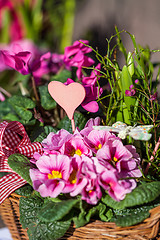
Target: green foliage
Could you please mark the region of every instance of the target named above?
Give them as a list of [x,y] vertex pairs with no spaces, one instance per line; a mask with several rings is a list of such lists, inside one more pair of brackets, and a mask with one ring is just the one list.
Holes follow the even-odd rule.
[[68,199],[70,200],[66,200],[58,202],[54,202],[50,201],[45,203],[43,207],[41,209],[38,216],[39,216],[39,219],[45,222],[51,222],[60,220],[67,215],[79,200],[75,199]]
[[35,134],[34,132],[34,139],[33,137],[34,142],[40,142],[40,144],[43,140],[44,139],[48,136],[50,132],[52,132],[56,133],[57,130],[51,126],[43,126],[45,127],[38,128],[36,132]]
[[160,194],[160,182],[158,181],[153,181],[155,182],[144,183],[135,188],[132,192],[127,194],[124,200],[119,201],[116,201],[107,194],[105,195],[107,196],[102,197],[102,202],[103,202],[108,206],[114,209],[123,209],[129,207],[137,206],[138,205],[142,205],[151,202],[157,198]]
[[23,155],[16,153],[11,155],[10,155],[8,159],[8,163],[11,168],[17,173],[25,180],[31,185],[32,185],[32,182],[29,175],[29,171],[31,167],[31,164],[27,157]]
[[33,118],[32,120],[33,114],[29,109],[31,109],[35,108],[35,103],[29,98],[22,96],[15,95],[8,99],[9,104],[12,106],[12,107],[18,117],[20,122],[23,124],[30,124],[28,123],[34,124],[35,122],[35,121]]
[[39,90],[41,103],[42,107],[46,110],[50,110],[55,108],[57,105],[57,104],[54,100],[50,95],[48,91],[48,86],[44,85],[43,86],[39,86]]
[[27,184],[23,186],[22,187],[17,189],[16,191],[15,189],[15,193],[21,196],[26,196],[26,197],[30,196],[33,192],[33,189],[31,185]]
[[[87,121],[87,119],[82,113],[76,112],[75,112],[74,116],[75,126],[79,128],[80,130],[83,129]],[[62,129],[62,128],[70,132],[71,134],[72,132],[72,128],[70,118],[69,120],[68,116],[65,116],[59,123],[57,127],[60,129]]]
[[33,197],[35,198],[20,198],[20,221],[22,225],[23,228],[28,228],[28,232],[29,240],[43,240],[45,239],[50,240],[54,240],[58,239],[64,235],[67,230],[70,226],[72,220],[55,221],[48,223],[41,221],[38,217],[39,212],[43,206],[43,202],[44,203],[42,199],[37,197]]
[[126,227],[131,226],[137,224],[141,222],[150,216],[149,210],[155,207],[155,205],[151,205],[147,206],[148,205],[144,205],[142,206],[131,208],[129,208],[121,210],[116,210],[115,208],[114,212],[113,210],[114,214],[113,218],[111,218],[111,221],[115,222],[117,226]]
[[65,69],[61,71],[57,74],[51,77],[51,81],[58,81],[64,83],[68,80],[67,79],[72,77],[72,75],[71,71]]

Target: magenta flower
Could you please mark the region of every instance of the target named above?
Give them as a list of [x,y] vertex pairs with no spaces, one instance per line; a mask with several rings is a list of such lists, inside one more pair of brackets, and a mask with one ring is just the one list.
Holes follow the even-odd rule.
[[82,136],[86,136],[93,130],[93,126],[99,126],[100,124],[100,118],[98,117],[94,118],[96,119],[91,118],[88,120],[84,128],[84,129],[81,130],[80,133]]
[[99,71],[96,71],[101,69],[101,64],[99,63],[91,73],[91,75],[86,77],[83,77],[82,79],[82,83],[85,85],[95,85],[98,80],[99,80],[100,76],[100,75]]
[[157,100],[158,94],[156,91],[154,94],[150,96],[149,100],[152,101],[153,101]]
[[55,198],[56,197],[61,193],[62,193],[65,185],[65,182],[69,179],[70,173],[70,160],[67,156],[63,155],[50,155],[48,156],[42,155],[36,162],[37,169],[30,169],[30,176],[33,183],[33,188],[40,193],[42,197],[51,197]]
[[60,153],[59,151],[63,144],[65,144],[66,141],[72,137],[72,134],[71,134],[67,131],[63,129],[59,130],[57,133],[51,132],[47,137],[47,138],[42,141],[42,145],[45,153],[47,154],[51,154],[56,152],[57,150],[57,154]]
[[85,141],[92,151],[92,152],[97,153],[98,150],[100,149],[108,142],[109,138],[113,137],[113,135],[116,139],[116,136],[108,131],[98,130],[93,130],[88,134],[89,135],[84,137]]
[[87,145],[85,143],[83,138],[80,134],[75,131],[74,135],[68,140],[65,142],[61,149],[61,153],[70,157],[73,157],[75,155],[81,156],[84,155],[88,156],[92,156],[91,148],[90,150]]
[[84,163],[83,158],[85,157],[83,156],[81,157],[77,155],[75,155],[71,160],[71,167],[72,169],[68,180],[65,185],[65,187],[63,191],[63,193],[70,193],[71,196],[75,196],[81,193],[83,189],[86,185],[88,181],[86,177],[82,176],[81,172],[82,166]]
[[85,156],[84,159],[84,164],[82,166],[82,171],[81,169],[82,175],[82,176],[84,175],[87,179],[88,180],[86,185],[83,189],[81,193],[82,197],[82,200],[85,200],[87,203],[92,204],[97,204],[97,203],[102,196],[102,194],[100,186],[98,182],[98,178],[96,170],[94,163],[94,161],[92,159]]
[[96,101],[100,95],[101,95],[103,91],[102,88],[97,87],[94,85],[84,85],[84,87],[86,91],[86,96],[84,100],[81,105],[84,109],[90,112],[97,112],[99,110],[99,106],[97,102]]
[[[24,31],[22,25],[21,20],[16,11],[16,7],[14,6],[13,5],[13,1],[9,0],[1,0],[0,3],[0,9],[1,23],[2,23],[3,22],[2,15],[3,17],[2,11],[8,10],[7,11],[9,12],[11,20],[12,20],[8,30],[11,41],[15,41],[23,38],[24,36]],[[0,26],[0,30],[3,27],[2,24]]]
[[130,85],[129,89],[131,90],[126,90],[125,93],[126,96],[134,96],[136,92],[133,85]]
[[136,152],[136,148],[131,145],[124,146],[121,140],[112,133],[105,130],[97,130],[93,129],[93,124],[99,124],[99,118],[94,119],[96,120],[90,119],[83,130],[79,131],[77,128],[73,135],[63,129],[62,129],[56,133],[50,133],[47,138],[43,140],[42,144],[44,152],[42,156],[36,152],[31,161],[37,168],[30,170],[30,175],[33,182],[33,187],[43,196],[57,197],[61,193],[66,194],[66,193],[73,197],[78,195],[89,204],[96,204],[102,196],[102,189],[106,191],[111,197],[117,201],[124,199],[127,193],[130,193],[137,185],[136,179],[142,176],[140,168],[140,157]]
[[[80,41],[75,41],[72,46],[65,47],[64,58],[65,63],[69,65],[70,66],[77,67],[77,75],[78,79],[81,79],[83,75],[82,72],[82,68],[84,67],[88,67],[94,64],[94,60],[93,60],[89,57],[84,54],[86,54],[92,51],[91,48],[88,47],[84,45],[83,43],[87,44],[88,44],[88,41],[86,40],[78,40]],[[80,42],[84,42],[82,43]]]
[[5,101],[5,97],[0,91],[0,101]]
[[[86,110],[90,112],[97,112],[99,108],[99,106],[97,102],[96,103],[97,98],[101,95],[103,91],[101,87],[99,90],[99,88],[93,85],[94,86],[90,85],[84,85],[84,86],[86,92],[86,96],[84,100],[81,104],[82,107]],[[71,79],[69,78],[68,77],[67,82],[64,83],[67,85],[68,85],[73,82],[75,82]]]

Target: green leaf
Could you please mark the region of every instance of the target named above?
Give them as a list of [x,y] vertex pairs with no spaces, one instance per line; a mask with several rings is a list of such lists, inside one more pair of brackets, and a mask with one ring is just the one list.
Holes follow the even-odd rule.
[[117,226],[125,227],[130,226],[137,224],[141,222],[150,216],[149,210],[153,208],[153,206],[142,206],[140,207],[131,208],[127,209],[119,210],[114,210],[114,212],[115,216],[110,220],[114,222],[115,222]]
[[59,82],[65,83],[69,77],[70,79],[72,75],[71,71],[69,71],[65,69],[63,70],[58,74],[54,75],[51,79],[51,81],[61,81]]
[[52,240],[56,240],[63,236],[65,236],[64,235],[70,226],[71,222],[70,220],[66,221],[57,221],[50,223],[44,223],[38,220],[38,219],[35,221],[28,225],[28,231],[27,231],[29,238],[29,240],[45,240],[43,239]]
[[127,58],[127,64],[128,70],[130,74],[131,78],[133,76],[134,72],[134,61],[132,55],[131,51],[130,53],[129,51]]
[[[75,112],[74,116],[75,126],[79,128],[81,130],[83,129],[87,121],[87,118],[81,113]],[[72,130],[71,121],[66,115],[59,123],[57,127],[60,129],[62,129],[62,128],[66,130],[71,133],[72,133]]]
[[113,199],[107,194],[106,196],[102,197],[102,202],[103,202],[108,206],[113,208],[114,209],[123,209],[128,207],[132,207],[138,205],[140,205],[151,202],[157,198],[160,194],[160,182],[158,181],[153,181],[155,182],[145,183],[141,184],[130,193],[126,195],[125,199],[118,202]]
[[35,107],[35,103],[30,99],[26,97],[22,96],[15,95],[13,96],[8,100],[10,104],[14,107],[15,106],[25,109],[33,109]]
[[25,185],[21,187],[16,190],[15,191],[16,194],[23,196],[29,196],[33,193],[33,189],[32,186],[31,186],[28,184]]
[[27,228],[29,225],[31,223],[35,221],[37,217],[37,213],[41,208],[43,206],[44,200],[38,197],[30,197],[26,198],[22,197],[21,196],[19,205],[20,213],[20,221],[22,225],[23,228]]
[[51,223],[46,223],[42,221],[38,218],[38,214],[41,209],[43,206],[44,200],[38,197],[26,198],[21,197],[20,200],[20,221],[22,225],[23,228],[28,228],[27,232],[30,240],[43,240],[45,239],[50,240],[54,240],[58,239],[64,235],[67,230],[70,226],[71,222],[70,220],[62,221],[55,221]]
[[16,153],[17,154],[13,154],[9,156],[8,161],[9,166],[18,174],[31,185],[32,185],[32,182],[30,178],[29,171],[31,167],[31,164],[27,157],[23,155]]
[[56,129],[51,126],[44,126],[46,127],[41,127],[39,136],[37,136],[34,140],[34,142],[40,142],[40,143],[48,136],[50,132],[52,132],[56,133],[58,131]]
[[45,85],[41,86],[39,86],[39,90],[41,103],[42,107],[46,110],[50,110],[55,108],[57,105],[56,101],[52,98],[48,91],[48,84],[47,86]]
[[55,221],[60,220],[70,212],[70,211],[79,200],[75,199],[70,199],[68,200],[67,200],[59,202],[54,202],[50,201],[44,204],[44,205],[40,211],[38,217],[39,215],[39,219],[46,222],[51,222]]
[[8,99],[8,101],[11,105],[15,111],[17,115],[21,118],[24,124],[29,122],[29,119],[30,121],[33,115],[32,112],[27,109],[33,109],[35,106],[35,104],[31,99],[27,98],[28,97],[14,95],[13,97],[12,95],[12,97]]

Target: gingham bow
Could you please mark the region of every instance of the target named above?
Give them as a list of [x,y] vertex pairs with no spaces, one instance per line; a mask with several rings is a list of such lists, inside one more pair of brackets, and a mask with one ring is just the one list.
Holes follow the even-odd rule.
[[10,173],[6,175],[1,178],[0,179],[0,204],[14,191],[20,187],[26,184],[27,182],[10,168],[8,164],[8,158],[11,154],[15,153],[19,153],[24,155],[30,158],[33,156],[34,152],[38,152],[41,153],[42,151],[42,147],[40,143],[38,142],[31,143],[31,142],[25,130],[23,125],[19,122],[15,121],[10,122],[4,121],[0,123],[0,172],[8,172]]

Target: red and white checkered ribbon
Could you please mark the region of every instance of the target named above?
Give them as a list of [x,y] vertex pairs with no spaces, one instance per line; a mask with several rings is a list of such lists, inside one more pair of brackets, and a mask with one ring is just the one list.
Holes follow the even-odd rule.
[[0,204],[14,191],[27,183],[25,180],[11,169],[8,164],[8,158],[11,154],[15,153],[19,153],[26,156],[30,158],[33,156],[34,152],[37,152],[42,153],[42,145],[38,142],[31,143],[31,142],[26,132],[24,127],[20,122],[14,121],[10,122],[4,121],[0,123],[0,172],[8,172],[10,173],[6,175],[1,178],[0,179]]

